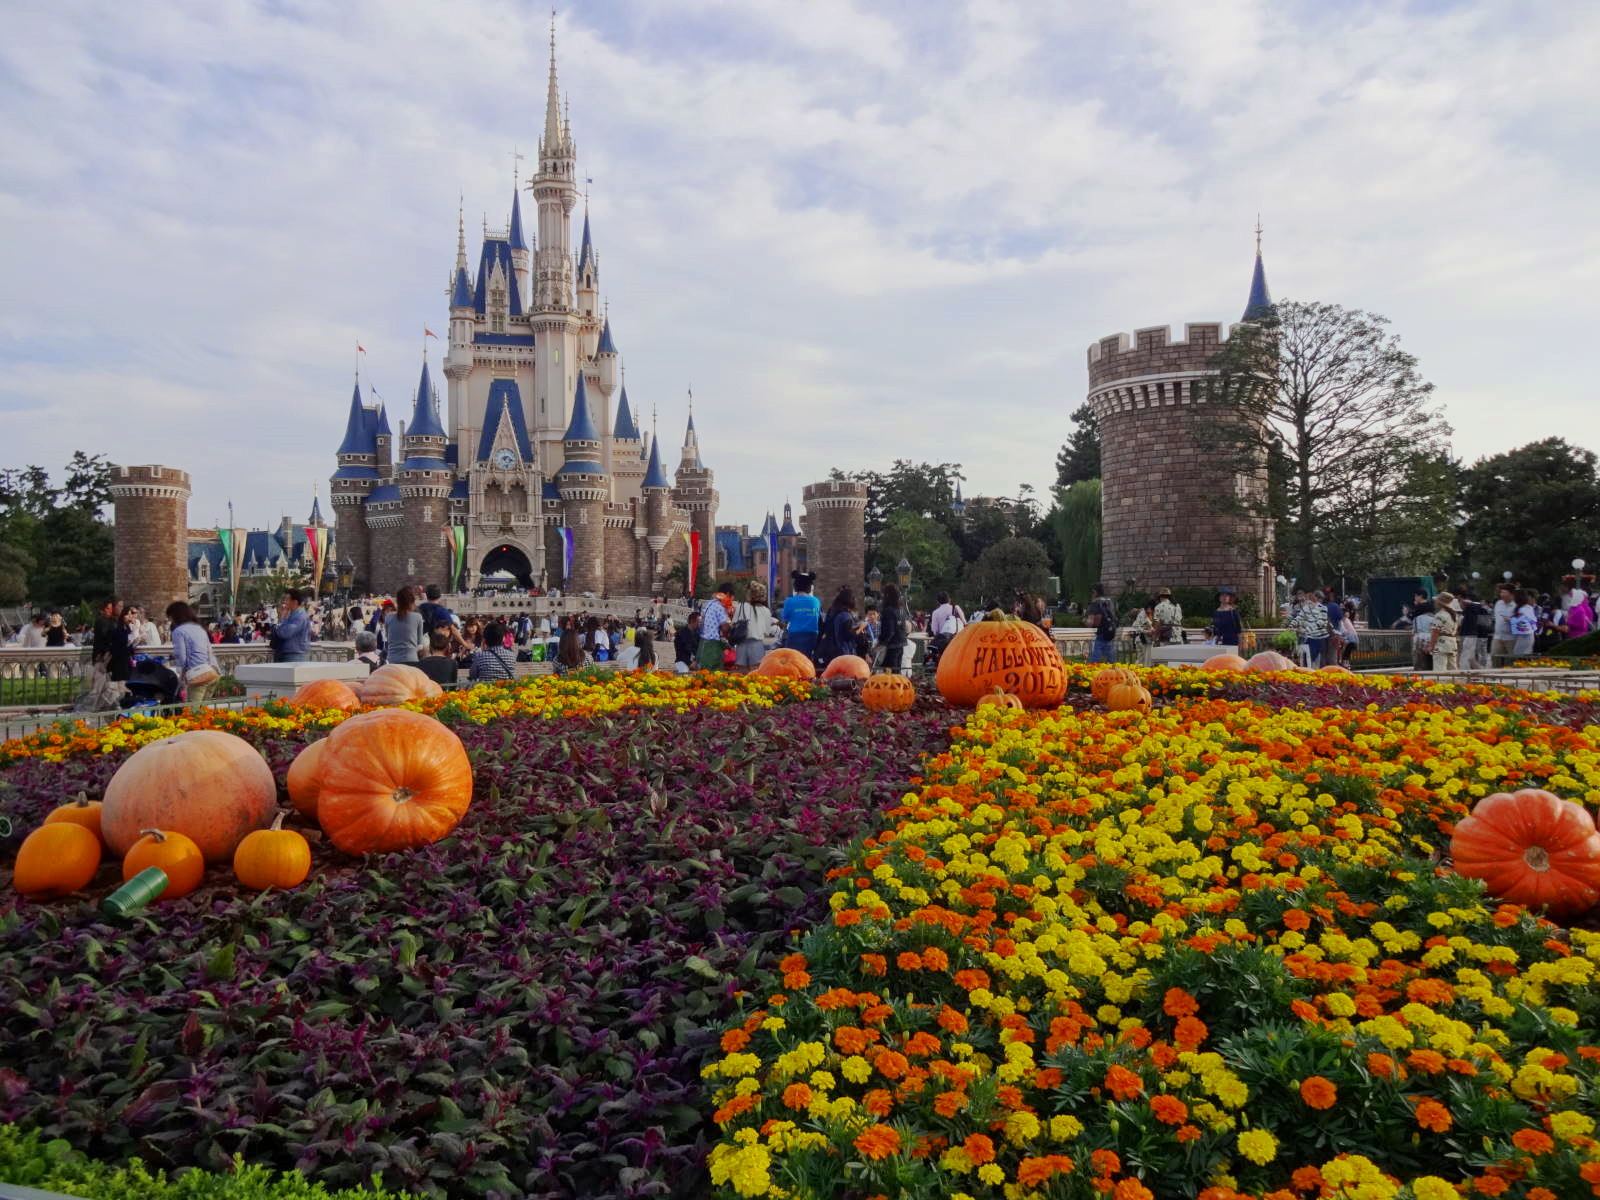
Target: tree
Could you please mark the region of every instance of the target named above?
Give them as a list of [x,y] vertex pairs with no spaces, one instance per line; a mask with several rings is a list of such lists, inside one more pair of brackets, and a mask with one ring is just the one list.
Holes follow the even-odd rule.
[[1360,505],[1381,541],[1386,510],[1403,500],[1414,479],[1414,456],[1444,453],[1451,429],[1430,401],[1433,386],[1420,378],[1415,357],[1403,350],[1382,316],[1323,303],[1283,301],[1261,322],[1238,327],[1213,363],[1221,373],[1210,391],[1214,402],[1197,412],[1202,437],[1232,471],[1263,478],[1270,455],[1279,449],[1287,461],[1280,488],[1241,489],[1239,495],[1218,497],[1218,507],[1276,522],[1279,556],[1303,582],[1322,581],[1333,567],[1325,541],[1353,505]]
[[1056,491],[1057,504],[1052,513],[1057,539],[1061,547],[1061,585],[1063,594],[1081,605],[1087,605],[1092,587],[1100,578],[1102,549],[1101,484],[1099,478],[1076,482],[1069,487],[1058,487]]
[[1489,579],[1497,580],[1509,569],[1520,583],[1553,591],[1575,556],[1593,564],[1600,559],[1600,475],[1595,454],[1558,438],[1548,438],[1481,460],[1464,471],[1461,501],[1465,514],[1462,542],[1471,561]]
[[31,556],[18,546],[7,540],[0,540],[0,606],[18,606],[28,599],[28,576],[33,564]]
[[964,577],[962,590],[975,607],[997,605],[1009,608],[1016,593],[1043,594],[1048,587],[1049,561],[1043,546],[1032,538],[1010,537],[996,543],[985,550],[975,563],[969,566]]
[[1057,473],[1056,486],[1062,489],[1076,483],[1099,478],[1101,474],[1101,442],[1097,419],[1090,405],[1085,401],[1069,415],[1074,426],[1068,440],[1059,450],[1056,460]]
[[0,557],[0,574],[24,578],[27,599],[42,607],[67,609],[89,598],[97,602],[113,588],[113,531],[100,512],[110,500],[110,466],[104,458],[78,452],[67,465],[65,485],[52,485],[48,472],[36,466],[0,471],[0,541],[9,551]]
[[873,563],[881,570],[886,581],[896,579],[898,563],[903,559],[913,566],[913,587],[923,596],[954,588],[961,563],[960,551],[943,523],[935,519],[902,510],[891,515],[878,543]]

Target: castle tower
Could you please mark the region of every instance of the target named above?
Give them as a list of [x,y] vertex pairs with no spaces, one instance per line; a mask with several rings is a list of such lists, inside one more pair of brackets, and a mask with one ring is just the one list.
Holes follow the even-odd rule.
[[[702,462],[691,408],[686,428],[673,496],[674,504],[688,516],[690,531],[699,533],[701,549],[699,568],[702,580],[713,580],[715,573],[715,517],[719,497],[714,487],[714,475]],[[690,581],[691,594],[699,581]]]
[[817,574],[814,590],[825,610],[841,587],[851,586],[860,601],[865,571],[865,511],[868,497],[867,484],[845,480],[829,480],[808,485],[803,490],[805,536],[808,556],[808,569]]
[[529,300],[529,286],[531,271],[531,253],[523,232],[520,209],[520,191],[514,183],[513,205],[509,223],[508,236],[514,275],[514,283],[519,301],[519,308],[525,309]]
[[568,593],[601,592],[604,588],[605,505],[609,494],[609,482],[600,461],[601,438],[592,418],[583,377],[579,374],[573,402],[572,417],[564,438],[565,461],[558,475],[557,485],[564,508],[565,525],[572,530],[573,548],[571,574],[563,586]]
[[800,534],[794,523],[790,504],[786,499],[783,510],[783,521],[778,530],[778,566],[777,579],[779,595],[785,597],[793,592],[792,573],[802,568],[799,561],[798,546]]
[[[1227,337],[1220,323],[1187,324],[1183,339],[1174,341],[1165,325],[1104,337],[1088,348],[1089,404],[1099,423],[1102,443],[1102,578],[1113,595],[1126,588],[1147,593],[1161,586],[1215,589],[1226,586],[1256,598],[1261,611],[1272,611],[1271,530],[1257,518],[1223,511],[1217,498],[1236,498],[1256,509],[1266,486],[1265,470],[1240,473],[1221,463],[1202,435],[1202,423],[1217,419],[1209,384],[1218,372],[1210,365]],[[1248,312],[1264,311],[1270,306],[1259,250]]]
[[595,352],[588,365],[591,412],[604,434],[601,462],[609,474],[615,469],[614,452],[614,428],[612,420],[612,398],[618,388],[618,353],[613,340],[609,319],[606,319],[596,341]]
[[621,389],[611,436],[611,472],[614,499],[625,502],[638,498],[641,494],[642,481],[646,472],[646,458],[637,424],[624,385]]
[[116,591],[126,605],[138,605],[154,620],[172,601],[188,601],[187,534],[187,502],[191,493],[188,472],[158,465],[117,466],[112,469],[110,489],[114,505],[114,575]]
[[371,544],[365,509],[367,498],[379,483],[377,443],[378,411],[362,405],[358,378],[353,391],[345,435],[337,453],[338,466],[330,481],[337,541],[342,555],[353,563],[355,580],[364,583],[371,579]]
[[598,256],[593,246],[586,202],[576,273],[576,305],[585,336],[583,350],[586,357],[594,355],[600,324],[598,266]]
[[662,553],[672,533],[671,485],[660,461],[659,452],[659,438],[651,439],[648,461],[641,486],[644,513],[645,539],[649,554],[649,570],[644,575],[644,581],[653,596],[662,590],[665,567]]

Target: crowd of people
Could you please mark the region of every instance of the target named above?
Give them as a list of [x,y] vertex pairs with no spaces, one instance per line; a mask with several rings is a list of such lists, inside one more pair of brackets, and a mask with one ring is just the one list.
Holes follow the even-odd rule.
[[1595,597],[1586,591],[1575,577],[1568,577],[1567,586],[1557,597],[1504,583],[1497,586],[1493,601],[1480,600],[1470,591],[1442,591],[1433,596],[1419,590],[1393,628],[1412,630],[1413,664],[1416,670],[1474,670],[1509,666],[1518,659],[1530,657],[1568,639],[1584,637],[1600,626]]

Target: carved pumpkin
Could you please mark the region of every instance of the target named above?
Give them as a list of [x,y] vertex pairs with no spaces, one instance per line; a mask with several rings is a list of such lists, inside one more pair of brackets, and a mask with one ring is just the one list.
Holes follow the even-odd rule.
[[1021,699],[997,687],[991,691],[979,697],[975,707],[992,706],[1004,709],[1022,710],[1024,706]]
[[1137,711],[1148,714],[1152,706],[1152,694],[1140,684],[1123,682],[1113,685],[1108,691],[1105,703],[1107,710],[1112,712],[1127,711]]
[[861,694],[863,704],[871,711],[903,712],[912,708],[916,698],[915,686],[909,678],[894,673],[881,673],[872,676],[863,683]]
[[86,886],[98,870],[101,859],[101,841],[89,828],[71,821],[46,822],[27,836],[19,848],[13,867],[13,886],[20,895],[45,898],[69,894]]
[[235,852],[233,863],[235,874],[242,886],[257,890],[272,888],[289,889],[298,886],[309,874],[311,862],[310,847],[305,837],[298,832],[281,828],[285,813],[279,811],[270,829],[252,832],[240,844]]
[[321,679],[312,681],[300,687],[287,701],[290,706],[300,708],[355,710],[362,705],[356,693],[346,681],[335,679]]
[[1551,917],[1577,916],[1600,902],[1600,834],[1585,807],[1540,789],[1525,789],[1512,793],[1496,793],[1479,800],[1470,815],[1455,826],[1449,849],[1458,874],[1483,880],[1491,896],[1534,909],[1547,909]]
[[811,659],[799,651],[787,648],[778,648],[766,652],[754,673],[761,676],[808,680],[816,677],[816,669]]
[[1216,671],[1242,671],[1248,668],[1248,660],[1236,653],[1227,652],[1214,655],[1206,660],[1202,665],[1202,669]]
[[163,870],[169,883],[159,896],[160,900],[176,899],[188,894],[198,887],[204,877],[205,861],[202,851],[195,841],[180,832],[146,829],[123,858],[123,881],[130,880],[141,871],[153,867]]
[[269,825],[277,805],[277,785],[270,768],[257,750],[236,735],[214,730],[190,731],[147,744],[130,756],[118,769],[106,789],[102,812],[102,831],[107,847],[124,856],[145,830],[154,828],[183,834],[199,846],[208,863],[228,863],[245,834]]
[[443,689],[419,668],[406,664],[388,664],[377,669],[361,684],[357,693],[360,702],[365,705],[396,706],[416,700],[442,695]]
[[864,658],[856,655],[838,655],[830,661],[821,676],[825,681],[840,678],[855,680],[866,680],[872,675],[871,666]]
[[1264,672],[1285,671],[1295,669],[1296,664],[1285,656],[1274,651],[1261,651],[1252,656],[1248,661],[1246,669],[1252,672]]
[[335,846],[349,854],[362,854],[413,848],[433,843],[450,832],[468,809],[472,794],[472,769],[458,735],[431,717],[405,709],[387,709],[354,716],[333,729],[322,757],[322,780],[317,802],[317,819]]
[[1139,677],[1132,669],[1117,667],[1107,667],[1097,672],[1091,683],[1091,696],[1097,703],[1104,704],[1111,688],[1119,684],[1139,684]]
[[949,703],[965,707],[974,707],[981,696],[998,688],[1018,697],[1027,709],[1057,706],[1065,696],[1066,678],[1061,657],[1049,635],[1039,627],[994,610],[986,619],[969,624],[952,639],[940,656],[935,679],[939,691]]
[[95,836],[97,840],[103,843],[102,820],[102,803],[98,801],[90,801],[85,793],[80,793],[74,801],[58,807],[46,816],[44,820],[45,824],[63,822],[77,824],[89,829]]
[[300,814],[314,819],[317,815],[317,802],[321,784],[322,757],[326,749],[328,738],[323,738],[308,745],[301,750],[291,764],[286,775],[285,784],[292,807]]

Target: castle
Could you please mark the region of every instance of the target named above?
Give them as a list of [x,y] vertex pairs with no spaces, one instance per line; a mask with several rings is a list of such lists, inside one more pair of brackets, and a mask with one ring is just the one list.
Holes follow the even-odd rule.
[[668,478],[659,439],[641,431],[640,411],[628,399],[608,313],[599,304],[599,259],[585,210],[580,244],[572,245],[572,215],[579,195],[575,141],[561,108],[552,32],[546,113],[536,172],[526,185],[537,217],[532,241],[524,233],[518,189],[505,231],[485,232],[475,274],[469,273],[464,226],[459,224],[456,263],[451,275],[443,414],[425,353],[409,420],[395,430],[383,406],[364,403],[358,378],[331,483],[339,553],[353,563],[357,585],[383,593],[414,582],[468,588],[485,575],[508,572],[523,586],[563,587],[568,592],[642,596],[664,592],[667,573],[690,556],[690,535],[698,534],[700,578],[713,572],[718,491],[703,461],[691,410],[674,475]]

